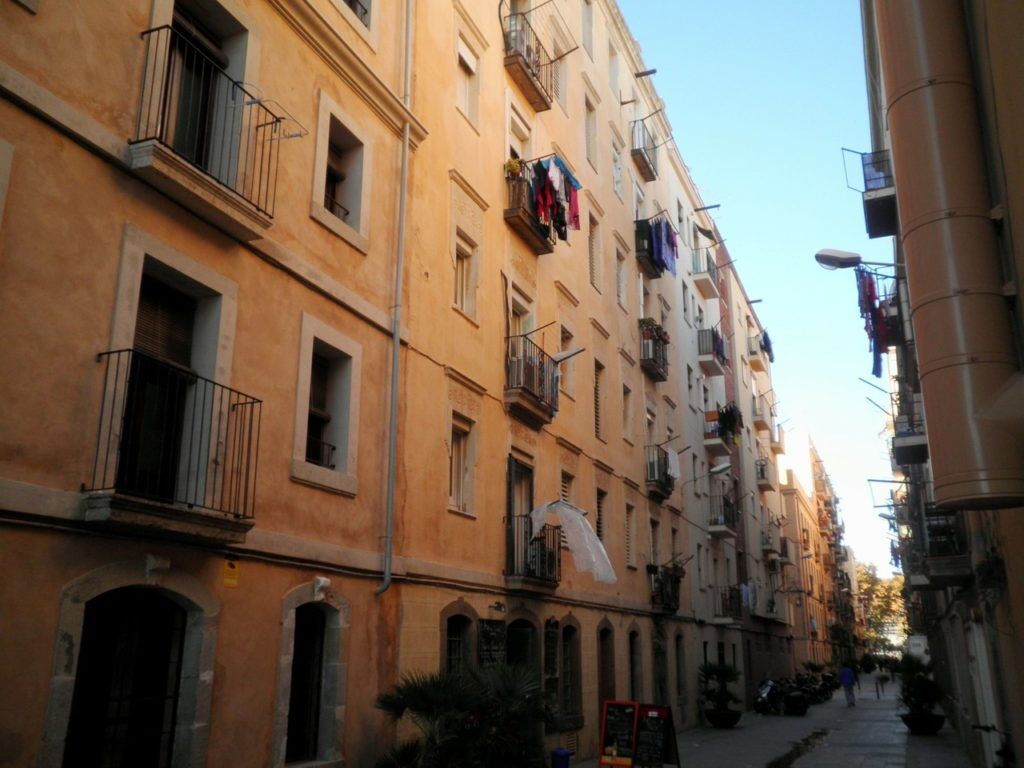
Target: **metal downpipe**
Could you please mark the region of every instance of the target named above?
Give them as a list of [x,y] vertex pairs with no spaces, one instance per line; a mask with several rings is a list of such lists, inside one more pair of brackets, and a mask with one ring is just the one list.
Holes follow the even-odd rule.
[[[387,470],[384,549],[382,582],[376,591],[377,596],[390,589],[392,581],[395,488],[396,476],[398,416],[399,406],[399,371],[401,340],[401,317],[403,282],[404,256],[408,187],[408,167],[410,143],[410,124],[407,120],[403,125],[394,288],[394,300],[392,324],[392,345],[387,446]],[[406,0],[403,103],[408,110],[410,104],[412,41],[413,0]]]

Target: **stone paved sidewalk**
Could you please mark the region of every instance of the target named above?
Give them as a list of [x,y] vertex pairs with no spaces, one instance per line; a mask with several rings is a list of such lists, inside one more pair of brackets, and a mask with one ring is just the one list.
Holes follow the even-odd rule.
[[[816,768],[841,766],[845,768],[970,768],[956,735],[947,724],[937,737],[911,737],[898,717],[898,685],[888,684],[884,695],[877,699],[873,678],[865,674],[855,708],[847,707],[841,690],[829,702],[812,706],[805,717],[764,716],[747,711],[734,729],[722,730],[700,727],[679,734],[678,743],[682,768],[765,768],[777,760],[773,768]],[[597,768],[596,759],[574,763],[574,768]]]

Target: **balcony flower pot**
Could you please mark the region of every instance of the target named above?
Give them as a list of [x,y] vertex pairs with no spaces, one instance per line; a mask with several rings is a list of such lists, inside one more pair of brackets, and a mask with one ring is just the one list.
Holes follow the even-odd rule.
[[736,668],[727,663],[704,663],[700,665],[698,677],[701,701],[707,705],[703,711],[708,723],[715,728],[733,728],[740,719],[742,712],[730,709],[730,705],[741,701],[729,690],[728,685],[739,680],[740,674]]
[[905,654],[900,663],[900,674],[901,686],[899,699],[910,712],[899,715],[912,734],[917,735],[933,735],[941,729],[945,720],[945,715],[932,712],[944,696],[938,683],[931,677],[932,663],[925,663],[913,655]]

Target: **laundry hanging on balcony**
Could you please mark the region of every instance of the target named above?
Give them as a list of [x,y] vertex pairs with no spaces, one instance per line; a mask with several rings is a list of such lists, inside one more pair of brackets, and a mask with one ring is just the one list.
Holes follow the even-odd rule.
[[559,500],[535,508],[530,513],[532,538],[540,535],[549,515],[557,515],[565,542],[572,553],[577,571],[591,572],[596,582],[615,583],[617,579],[603,544],[587,521],[583,510],[571,504]]
[[888,330],[886,317],[883,309],[879,304],[875,280],[870,271],[858,267],[855,272],[857,282],[859,307],[861,316],[865,321],[865,330],[868,336],[870,344],[870,350],[873,354],[872,374],[880,379],[882,371],[881,359],[888,346]]
[[555,155],[524,165],[524,172],[531,184],[531,201],[539,223],[543,227],[553,232],[562,241],[568,241],[568,230],[580,230],[580,218],[578,192],[582,187],[561,158]]
[[640,220],[636,222],[637,232],[637,241],[649,243],[649,256],[657,271],[666,270],[670,271],[673,276],[677,275],[676,262],[678,255],[678,239],[675,231],[665,215],[658,215],[646,220]]

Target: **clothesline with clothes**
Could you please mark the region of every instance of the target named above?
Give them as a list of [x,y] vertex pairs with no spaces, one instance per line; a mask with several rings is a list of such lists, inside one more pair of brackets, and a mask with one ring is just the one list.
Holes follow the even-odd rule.
[[873,355],[872,374],[879,379],[882,374],[882,357],[888,346],[888,328],[885,313],[879,302],[876,282],[873,274],[869,270],[859,267],[855,270],[858,292],[858,301],[860,313],[865,322],[865,330],[869,339],[869,348]]
[[649,254],[655,265],[663,269],[667,269],[675,277],[677,273],[676,264],[678,257],[678,234],[664,212],[660,212],[651,217],[635,221],[638,242],[650,243]]
[[518,177],[524,179],[530,187],[529,202],[530,210],[535,216],[543,234],[553,240],[552,233],[563,241],[568,241],[568,231],[580,229],[580,214],[578,193],[582,186],[569,169],[564,161],[556,154],[551,154],[530,160],[518,160],[513,167],[518,167],[518,171],[509,171],[510,178]]

